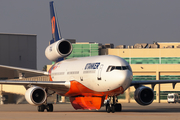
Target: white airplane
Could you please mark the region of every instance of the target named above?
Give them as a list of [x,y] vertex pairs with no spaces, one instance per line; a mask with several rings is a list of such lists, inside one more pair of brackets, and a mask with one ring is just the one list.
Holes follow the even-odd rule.
[[[125,90],[131,86],[135,86],[136,90],[134,94],[135,100],[141,105],[148,105],[152,103],[154,98],[154,94],[153,89],[155,84],[168,83],[172,83],[174,87],[176,83],[180,81],[180,80],[173,80],[169,81],[165,80],[155,81],[157,80],[149,81],[132,81],[133,76],[131,68],[129,64],[123,58],[116,56],[111,55],[107,55],[88,57],[75,58],[64,60],[63,59],[72,53],[72,44],[67,40],[62,38],[60,32],[55,13],[53,2],[53,0],[50,4],[50,8],[52,31],[52,37],[51,44],[45,49],[45,54],[48,59],[52,61],[56,61],[63,60],[55,63],[50,69],[49,72],[27,69],[23,68],[0,65],[1,68],[12,69],[20,71],[24,73],[28,72],[35,73],[41,75],[46,75],[50,77],[50,81],[19,81],[1,80],[0,83],[1,84],[24,85],[27,90],[25,94],[25,98],[29,104],[38,106],[38,111],[42,113],[45,109],[49,112],[53,112],[53,105],[47,103],[47,99],[50,95],[49,90],[54,91],[53,93],[60,95],[69,97],[70,101],[72,105],[75,109],[87,109],[91,110],[95,109],[97,110],[101,108],[104,104],[105,99],[107,101],[105,105],[108,113],[110,112],[121,111],[122,108],[120,103],[117,102],[117,96],[124,93]],[[152,89],[148,87],[142,86],[144,84],[152,84]]]

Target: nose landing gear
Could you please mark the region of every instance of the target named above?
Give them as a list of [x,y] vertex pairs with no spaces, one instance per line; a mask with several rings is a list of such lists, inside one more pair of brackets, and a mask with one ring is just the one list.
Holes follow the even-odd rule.
[[116,112],[120,112],[122,109],[122,107],[120,103],[116,103],[119,101],[118,100],[115,96],[109,96],[109,100],[106,105],[106,110],[108,113],[112,112],[113,114],[116,110]]

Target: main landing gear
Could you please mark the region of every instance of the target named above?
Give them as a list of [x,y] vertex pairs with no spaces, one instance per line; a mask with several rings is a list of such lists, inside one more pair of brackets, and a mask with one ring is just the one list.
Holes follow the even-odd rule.
[[39,106],[38,107],[38,112],[44,112],[45,108],[47,111],[48,112],[53,112],[53,104],[43,104]]
[[116,110],[116,112],[120,112],[122,109],[122,107],[120,103],[116,103],[119,101],[118,100],[115,96],[109,96],[109,100],[106,105],[106,110],[108,113],[112,112],[113,114]]

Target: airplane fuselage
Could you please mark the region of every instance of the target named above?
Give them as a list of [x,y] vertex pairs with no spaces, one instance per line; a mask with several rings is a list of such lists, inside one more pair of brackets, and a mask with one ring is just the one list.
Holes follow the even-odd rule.
[[75,58],[64,60],[53,65],[49,71],[51,81],[67,81],[67,85],[69,85],[69,90],[65,91],[61,91],[57,94],[68,96],[76,96],[80,95],[85,96],[106,96],[108,95],[112,96],[122,94],[129,86],[132,80],[132,71],[128,63],[123,59],[117,56],[108,55],[105,55],[101,56],[88,57],[80,58]]

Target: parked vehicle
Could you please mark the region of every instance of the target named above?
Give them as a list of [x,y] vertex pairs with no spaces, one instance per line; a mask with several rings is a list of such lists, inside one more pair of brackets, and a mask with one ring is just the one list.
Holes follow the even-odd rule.
[[174,103],[179,102],[179,97],[178,93],[169,93],[167,97],[168,104],[169,103]]

